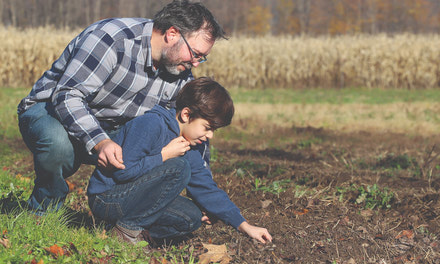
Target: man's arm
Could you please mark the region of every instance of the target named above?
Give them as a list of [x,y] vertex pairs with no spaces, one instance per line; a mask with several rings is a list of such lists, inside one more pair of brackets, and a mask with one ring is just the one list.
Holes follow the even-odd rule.
[[114,68],[117,63],[117,54],[114,47],[115,41],[106,33],[100,30],[96,30],[86,34],[79,39],[72,49],[70,62],[69,62],[63,75],[60,80],[52,97],[52,102],[56,112],[61,122],[66,128],[70,135],[78,139],[85,144],[87,150],[91,151],[94,146],[101,141],[109,138],[98,122],[97,118],[93,115],[88,103],[101,88],[112,73]]
[[99,164],[106,167],[110,164],[117,168],[122,168],[122,156],[120,147],[115,143],[110,140],[108,136],[100,125],[96,117],[93,115],[88,103],[104,84],[107,79],[112,73],[113,69],[117,63],[116,53],[114,49],[114,40],[106,33],[98,30],[86,34],[76,41],[71,48],[71,58],[62,77],[61,78],[52,97],[52,101],[56,113],[59,119],[70,135],[84,143],[87,151],[95,150],[99,156]]

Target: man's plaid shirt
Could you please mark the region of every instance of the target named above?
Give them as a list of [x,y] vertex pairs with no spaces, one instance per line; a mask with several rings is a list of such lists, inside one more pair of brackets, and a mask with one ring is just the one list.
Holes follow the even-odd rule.
[[56,116],[70,134],[85,144],[86,150],[90,151],[98,142],[109,137],[104,131],[113,129],[133,118],[142,114],[157,104],[170,107],[181,87],[193,78],[191,71],[186,71],[178,76],[173,76],[162,70],[154,71],[150,43],[153,26],[153,20],[138,18],[119,18],[100,21],[91,25],[71,41],[60,57],[52,66],[34,85],[29,95],[22,100],[18,107],[18,114],[22,113],[37,102],[51,102],[56,112]]

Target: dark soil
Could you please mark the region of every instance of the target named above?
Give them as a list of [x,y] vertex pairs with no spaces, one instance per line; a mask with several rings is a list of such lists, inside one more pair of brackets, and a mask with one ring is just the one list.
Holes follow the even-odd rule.
[[[385,133],[365,132],[345,133],[307,127],[279,128],[251,128],[242,123],[220,132],[212,143],[215,149],[211,166],[215,180],[230,196],[251,224],[267,228],[273,237],[273,242],[266,244],[258,243],[220,222],[210,226],[202,226],[186,244],[199,248],[201,243],[226,244],[233,263],[440,263],[440,178],[439,137]],[[87,178],[91,171],[91,167],[84,167],[72,178],[74,198],[71,204],[72,209],[88,211],[84,191]]]

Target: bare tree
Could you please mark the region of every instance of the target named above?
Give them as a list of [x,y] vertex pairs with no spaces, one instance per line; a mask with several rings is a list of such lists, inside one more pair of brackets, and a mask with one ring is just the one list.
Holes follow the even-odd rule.
[[310,20],[310,4],[311,4],[310,0],[296,0],[297,5],[298,9],[298,13],[300,25],[301,34],[305,34],[308,33],[309,24]]

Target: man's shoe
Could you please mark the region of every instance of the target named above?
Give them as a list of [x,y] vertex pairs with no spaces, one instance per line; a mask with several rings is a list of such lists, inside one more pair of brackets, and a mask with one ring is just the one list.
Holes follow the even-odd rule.
[[139,242],[144,241],[148,242],[150,247],[154,247],[154,242],[149,233],[147,230],[130,230],[126,228],[116,225],[112,230],[112,232],[119,240],[127,242],[132,244],[136,244]]

